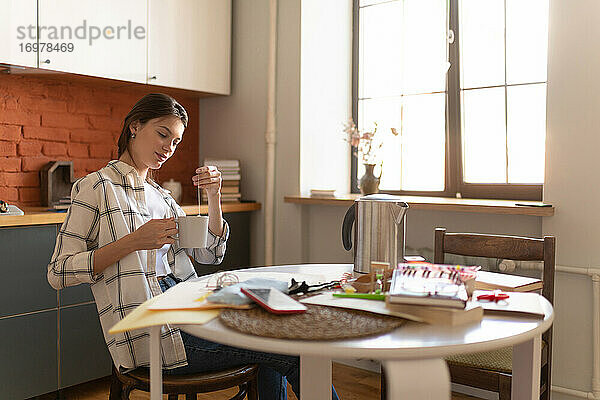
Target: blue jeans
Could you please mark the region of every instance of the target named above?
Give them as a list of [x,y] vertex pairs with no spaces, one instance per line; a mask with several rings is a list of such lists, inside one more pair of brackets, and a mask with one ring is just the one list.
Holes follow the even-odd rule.
[[[260,400],[287,400],[287,382],[289,382],[295,395],[300,399],[299,365],[299,357],[294,356],[266,353],[233,347],[209,341],[181,332],[187,358],[188,366],[163,371],[167,374],[183,374],[205,372],[249,364],[259,364],[258,381],[258,392]],[[163,292],[177,283],[175,276],[168,276],[159,282]],[[332,400],[339,400],[334,388],[332,386]]]

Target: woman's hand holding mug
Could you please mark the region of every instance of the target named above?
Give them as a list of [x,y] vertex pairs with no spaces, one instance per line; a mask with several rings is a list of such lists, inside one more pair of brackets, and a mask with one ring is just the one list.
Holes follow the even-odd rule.
[[221,172],[214,166],[204,166],[196,169],[196,175],[193,176],[192,179],[194,185],[206,190],[208,198],[219,194],[220,192],[222,181]]
[[134,240],[133,241],[136,247],[141,250],[159,249],[166,244],[173,244],[175,240],[173,236],[177,235],[178,231],[174,218],[167,218],[163,219],[152,219],[141,226],[131,234]]

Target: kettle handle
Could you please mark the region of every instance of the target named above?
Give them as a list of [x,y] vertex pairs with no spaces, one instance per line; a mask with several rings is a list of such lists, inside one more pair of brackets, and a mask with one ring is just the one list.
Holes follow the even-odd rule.
[[345,249],[349,251],[352,247],[352,227],[355,220],[355,216],[356,212],[355,210],[356,204],[353,204],[347,211],[344,217],[342,228],[342,242]]

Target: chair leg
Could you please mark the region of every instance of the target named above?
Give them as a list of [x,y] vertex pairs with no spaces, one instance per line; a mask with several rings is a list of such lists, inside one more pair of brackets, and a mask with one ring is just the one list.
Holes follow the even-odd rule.
[[134,387],[131,386],[122,386],[121,399],[122,400],[129,400],[129,396]]
[[511,376],[504,375],[500,375],[499,378],[499,400],[511,400],[511,391],[512,381]]
[[119,381],[114,372],[112,373],[111,379],[109,396],[109,400],[121,400],[123,388],[122,390],[122,383]]
[[258,400],[258,384],[257,377],[256,375],[253,379],[248,382],[247,383],[247,399],[250,400]]
[[382,366],[381,370],[380,379],[381,392],[380,390],[380,399],[383,400],[387,400],[387,388],[385,371],[384,370]]

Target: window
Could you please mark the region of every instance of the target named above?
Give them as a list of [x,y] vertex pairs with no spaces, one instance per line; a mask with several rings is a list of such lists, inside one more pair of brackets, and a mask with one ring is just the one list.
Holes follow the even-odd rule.
[[[451,196],[461,193],[464,197],[523,199],[541,199],[544,165],[548,0],[355,0],[354,21],[353,116],[361,130],[371,130],[377,122],[378,134],[385,138],[380,154],[383,170],[380,189],[394,193]],[[353,190],[357,191],[357,177],[362,175],[363,167],[353,156],[352,171]],[[393,127],[398,136],[389,134]]]

